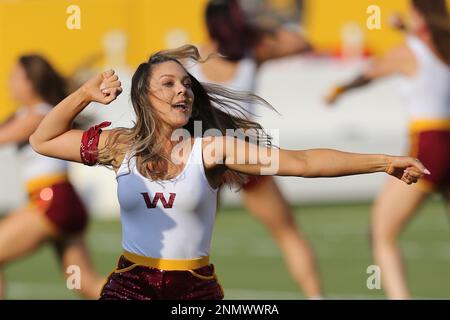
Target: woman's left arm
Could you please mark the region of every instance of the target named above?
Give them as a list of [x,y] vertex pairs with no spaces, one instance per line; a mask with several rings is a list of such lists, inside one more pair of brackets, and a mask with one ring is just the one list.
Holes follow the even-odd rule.
[[409,184],[414,183],[425,174],[430,174],[420,161],[412,157],[398,156],[393,156],[381,154],[367,154],[353,153],[330,149],[311,149],[300,151],[280,150],[280,174],[291,173],[292,168],[300,166],[300,175],[304,177],[335,177],[369,173],[384,172],[397,178]]
[[239,172],[254,175],[266,175],[295,176],[311,178],[316,177],[335,177],[380,172],[384,172],[397,178],[408,184],[415,183],[425,174],[429,174],[428,170],[415,158],[399,156],[393,156],[378,154],[366,154],[352,153],[329,149],[289,150],[261,147],[230,137],[225,137],[221,142],[223,156],[223,163],[226,168]]

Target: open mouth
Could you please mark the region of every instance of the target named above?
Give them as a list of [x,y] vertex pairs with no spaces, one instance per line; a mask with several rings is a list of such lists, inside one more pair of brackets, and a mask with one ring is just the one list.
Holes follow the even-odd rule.
[[185,103],[176,103],[178,104],[174,104],[173,107],[174,108],[181,111],[186,111],[188,109],[188,105]]

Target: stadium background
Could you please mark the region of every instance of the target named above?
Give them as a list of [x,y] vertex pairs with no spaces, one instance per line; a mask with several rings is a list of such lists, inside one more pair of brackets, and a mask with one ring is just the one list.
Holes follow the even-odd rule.
[[[387,20],[392,11],[406,14],[407,0],[339,0],[305,0],[302,12],[301,27],[319,53],[313,56],[286,58],[263,66],[259,75],[257,92],[273,104],[281,113],[282,117],[266,111],[261,111],[261,121],[267,128],[278,130],[279,146],[289,148],[330,147],[359,152],[402,153],[406,142],[406,120],[401,98],[396,86],[396,79],[389,79],[344,99],[335,110],[326,109],[321,99],[331,85],[349,78],[365,63],[367,54],[381,54],[393,45],[402,41],[401,35],[389,28]],[[203,21],[204,0],[181,1],[130,0],[0,0],[0,85],[0,121],[6,119],[16,108],[8,95],[7,85],[8,75],[18,55],[36,51],[49,58],[64,75],[72,76],[86,65],[95,70],[113,67],[123,76],[125,88],[132,71],[150,52],[187,43],[200,44],[206,37]],[[284,178],[278,181],[291,202],[297,206],[298,223],[309,237],[318,256],[326,293],[335,298],[382,297],[382,290],[368,290],[366,286],[366,269],[371,263],[368,233],[370,203],[385,178],[382,174],[328,180],[320,179],[313,180]],[[279,253],[265,229],[241,210],[238,195],[225,191],[223,205],[217,221],[212,254],[228,298],[301,298],[286,271]],[[408,229],[402,240],[409,268],[413,296],[429,298],[448,298],[450,285],[448,234],[448,225],[444,207],[437,199],[432,199]],[[120,252],[120,232],[113,174],[105,169],[95,169],[72,165],[71,175],[95,219],[88,235],[96,264],[103,273],[109,272]],[[35,255],[10,266],[7,271],[11,298],[75,298],[66,288],[50,249],[46,248]],[[5,213],[25,199],[18,176],[20,168],[15,159],[13,147],[0,148],[0,212]],[[100,119],[108,118],[118,125],[129,124],[129,105],[125,94],[114,105],[100,110],[90,109]],[[366,26],[368,6],[374,4],[381,8],[381,30],[369,30]],[[65,11],[70,4],[80,7],[81,30],[69,30],[65,24],[70,14]],[[279,11],[288,12],[294,1],[272,0],[271,5]]]

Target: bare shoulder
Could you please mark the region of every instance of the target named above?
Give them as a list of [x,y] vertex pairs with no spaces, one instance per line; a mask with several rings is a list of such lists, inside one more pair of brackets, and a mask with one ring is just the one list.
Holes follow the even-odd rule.
[[405,43],[404,43],[393,48],[388,51],[386,56],[396,60],[409,59],[414,59],[414,55],[412,51],[409,46]]
[[386,55],[387,59],[391,60],[391,62],[397,64],[400,72],[407,75],[411,74],[415,72],[416,64],[416,58],[413,52],[409,46],[405,44],[402,44],[395,47],[388,51]]
[[130,148],[130,142],[127,137],[124,130],[119,128],[108,130],[103,130],[100,136],[98,149],[101,150],[107,147],[113,156],[111,163],[106,163],[112,165],[115,170],[119,168],[124,159],[126,154]]

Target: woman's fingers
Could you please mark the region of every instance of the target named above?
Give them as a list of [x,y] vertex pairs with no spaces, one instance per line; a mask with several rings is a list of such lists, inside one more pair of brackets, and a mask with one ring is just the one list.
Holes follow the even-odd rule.
[[[119,77],[115,74],[114,70],[110,70],[106,71],[102,74],[103,78],[103,80],[100,86],[100,88],[101,92],[105,95],[111,95],[114,93],[116,96],[122,92],[121,83],[119,80]],[[120,88],[120,90],[115,90],[113,89],[118,89],[116,88]]]
[[402,175],[401,180],[403,181],[409,185],[413,183],[415,183],[419,180],[418,179],[411,176],[406,172]]
[[83,86],[82,92],[87,96],[88,101],[96,101],[101,103],[108,104],[111,102],[122,92],[121,83],[118,76],[116,75],[114,70],[111,69],[103,72],[97,75],[86,82]]
[[325,103],[328,105],[334,104],[335,103],[337,99],[337,95],[333,93],[331,93],[326,96],[325,97]]
[[327,95],[325,98],[325,102],[329,105],[334,104],[338,98],[343,92],[344,91],[343,88],[339,87],[334,87]]
[[109,88],[102,90],[102,93],[105,95],[117,95],[115,96],[119,95],[122,91],[122,88],[120,87],[111,87],[113,88]]
[[118,80],[119,79],[114,70],[108,70],[102,73],[101,74],[102,82],[101,80],[100,88],[101,90],[107,87],[110,87],[109,84],[110,83]]
[[103,102],[103,103],[108,104],[114,100],[115,100],[118,95],[122,92],[121,83],[119,80],[119,78],[116,74],[115,75],[113,70],[109,70],[104,73],[103,74],[104,79],[100,85],[100,89],[104,97]]
[[105,96],[117,93],[117,95],[121,93],[123,89],[119,86],[113,86],[115,87],[106,88],[100,91],[105,95]]
[[106,84],[117,81],[120,78],[116,75],[112,75],[112,76],[105,78],[104,79],[102,82],[102,83]]
[[395,157],[392,162],[392,167],[387,172],[392,175],[398,178],[408,184],[416,183],[420,179],[422,178],[424,174],[431,174],[420,161],[420,160],[415,158],[409,157]]
[[101,90],[104,91],[106,89],[121,87],[121,82],[117,80],[115,81],[113,81],[108,83],[104,83],[102,88],[101,86]]
[[419,159],[415,158],[410,158],[412,159],[411,164],[413,167],[417,169],[421,172],[425,174],[430,174],[430,171],[427,169],[425,167],[421,162]]
[[106,79],[114,75],[115,71],[111,69],[110,70],[104,71],[102,74],[102,78],[105,79]]
[[409,174],[410,176],[418,179],[422,177],[425,173],[421,171],[414,167],[410,167],[410,168],[405,169],[405,172]]
[[418,180],[418,178],[413,177],[409,175],[407,173],[403,175],[401,180],[407,183],[408,184],[416,183]]
[[424,173],[425,172],[420,171],[416,168],[415,167],[412,167],[405,169],[403,173],[402,180],[408,183],[408,184],[415,183],[421,178],[423,177]]
[[102,90],[103,95],[102,103],[107,104],[108,104],[117,98],[117,96],[121,94],[122,90],[122,88],[120,87],[113,87],[115,88],[110,88]]

